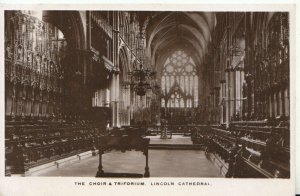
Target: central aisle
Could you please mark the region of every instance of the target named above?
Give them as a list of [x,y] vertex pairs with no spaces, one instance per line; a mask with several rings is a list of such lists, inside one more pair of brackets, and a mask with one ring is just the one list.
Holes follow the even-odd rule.
[[[204,152],[200,150],[149,150],[149,157],[150,177],[221,177],[219,170],[207,159]],[[145,157],[142,152],[134,151],[127,151],[123,153],[119,151],[112,151],[103,155],[103,168],[104,172],[125,173],[138,173],[143,174],[145,166]],[[97,171],[98,163],[98,156],[91,157],[62,166],[63,167],[38,172],[33,174],[32,176],[67,176],[90,177],[94,177]],[[161,139],[157,136],[151,137],[150,144],[192,144],[190,137],[175,136],[171,139]]]
[[[150,177],[221,177],[220,172],[206,157],[204,152],[201,150],[149,150],[149,157]],[[125,173],[138,173],[143,174],[145,166],[145,157],[142,153],[137,151],[127,151],[123,153],[119,151],[111,151],[113,152],[106,153],[102,156],[103,162],[103,168],[104,172]],[[64,165],[59,168],[54,168],[33,173],[31,176],[63,176],[94,177],[97,171],[98,165],[98,156],[94,156],[78,161]],[[150,136],[150,144],[185,144],[192,145],[191,138],[180,135],[175,135],[170,139],[162,139],[158,136]]]
[[[221,177],[217,169],[205,156],[204,152],[199,150],[149,150],[149,157],[150,177]],[[141,152],[133,151],[127,151],[124,153],[117,151],[111,152],[103,155],[103,170],[106,172],[138,173],[144,174],[145,161],[145,157]],[[98,156],[94,157],[90,157],[86,159],[65,165],[60,168],[46,171],[42,171],[38,173],[35,173],[31,176],[67,176],[90,177],[94,177],[97,171],[98,163]]]

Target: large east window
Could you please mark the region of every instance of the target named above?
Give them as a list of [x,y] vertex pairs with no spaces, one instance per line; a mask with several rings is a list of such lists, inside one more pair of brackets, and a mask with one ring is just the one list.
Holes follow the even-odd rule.
[[198,106],[198,78],[196,70],[196,66],[192,58],[185,53],[185,52],[181,50],[177,50],[167,59],[164,65],[162,74],[161,83],[162,96],[161,101],[161,107],[174,108],[190,108]]

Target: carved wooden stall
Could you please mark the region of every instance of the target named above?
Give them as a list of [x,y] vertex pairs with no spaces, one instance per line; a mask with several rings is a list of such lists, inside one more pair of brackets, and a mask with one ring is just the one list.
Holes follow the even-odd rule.
[[290,131],[288,122],[270,123],[266,121],[242,121],[240,122],[232,122],[230,127],[226,130],[224,127],[216,126],[198,127],[192,131],[192,141],[197,144],[202,144],[207,147],[206,152],[216,154],[229,166],[226,177],[263,178],[290,178],[290,145],[289,143]]
[[[70,47],[72,40],[67,44],[66,32],[62,33],[56,26],[47,22],[43,21],[45,12],[41,11],[5,11],[5,121],[5,157],[6,175],[15,174],[23,174],[30,168],[75,154],[93,149],[95,139],[101,135],[105,135],[105,123],[95,123],[95,121],[81,121],[79,113],[70,114],[65,112],[66,105],[72,105],[75,109],[74,103],[69,98],[77,97],[68,95],[75,88],[67,87],[66,80],[71,84],[75,80],[80,82],[78,75],[79,71],[74,67],[77,57],[74,61],[66,61],[67,57],[70,53],[77,54]],[[69,75],[75,76],[73,81],[66,77]],[[69,16],[74,12],[66,12],[65,16]],[[56,15],[62,16],[57,11]]]
[[35,119],[61,117],[62,113],[63,93],[63,83],[64,73],[62,65],[62,60],[65,54],[66,42],[61,33],[57,28],[50,24],[41,21],[35,17],[25,14],[20,11],[14,12],[6,12],[5,23],[5,76],[6,86],[5,90],[6,96],[6,117],[10,119]]
[[46,121],[42,122],[7,122],[6,128],[5,141],[6,175],[15,174],[23,174],[31,168],[53,161],[60,159],[83,152],[96,149],[98,138],[107,134],[104,128],[105,127],[93,122],[75,120],[67,122],[66,121],[54,122]]

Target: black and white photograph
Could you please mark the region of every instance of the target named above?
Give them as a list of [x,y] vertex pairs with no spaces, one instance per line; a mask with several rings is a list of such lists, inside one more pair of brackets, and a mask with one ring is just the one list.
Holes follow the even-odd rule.
[[[75,177],[74,186],[107,186],[128,185],[157,187],[174,185],[212,187],[217,179],[245,180],[280,179],[290,180],[294,178],[293,169],[294,155],[291,151],[295,131],[290,122],[294,120],[292,108],[291,83],[291,12],[286,10],[272,11],[213,11],[143,9],[139,10],[109,9],[43,9],[30,9],[3,9],[3,50],[4,110],[4,169],[4,179],[40,179],[60,177]],[[91,180],[83,184],[81,177]],[[167,178],[177,181],[163,181]]]
[[290,140],[289,117],[290,113],[289,84],[289,14],[285,12],[220,12],[124,11],[61,11],[11,10],[5,12],[5,175],[36,176],[158,177],[219,177],[242,178],[290,178]]

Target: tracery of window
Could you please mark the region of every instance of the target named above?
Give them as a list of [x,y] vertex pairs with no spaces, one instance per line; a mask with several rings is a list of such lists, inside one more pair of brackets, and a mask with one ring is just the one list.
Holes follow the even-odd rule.
[[161,107],[189,108],[198,106],[198,77],[196,73],[196,66],[192,58],[185,53],[185,52],[181,50],[177,50],[167,59],[165,63],[162,71],[161,86],[162,94]]

